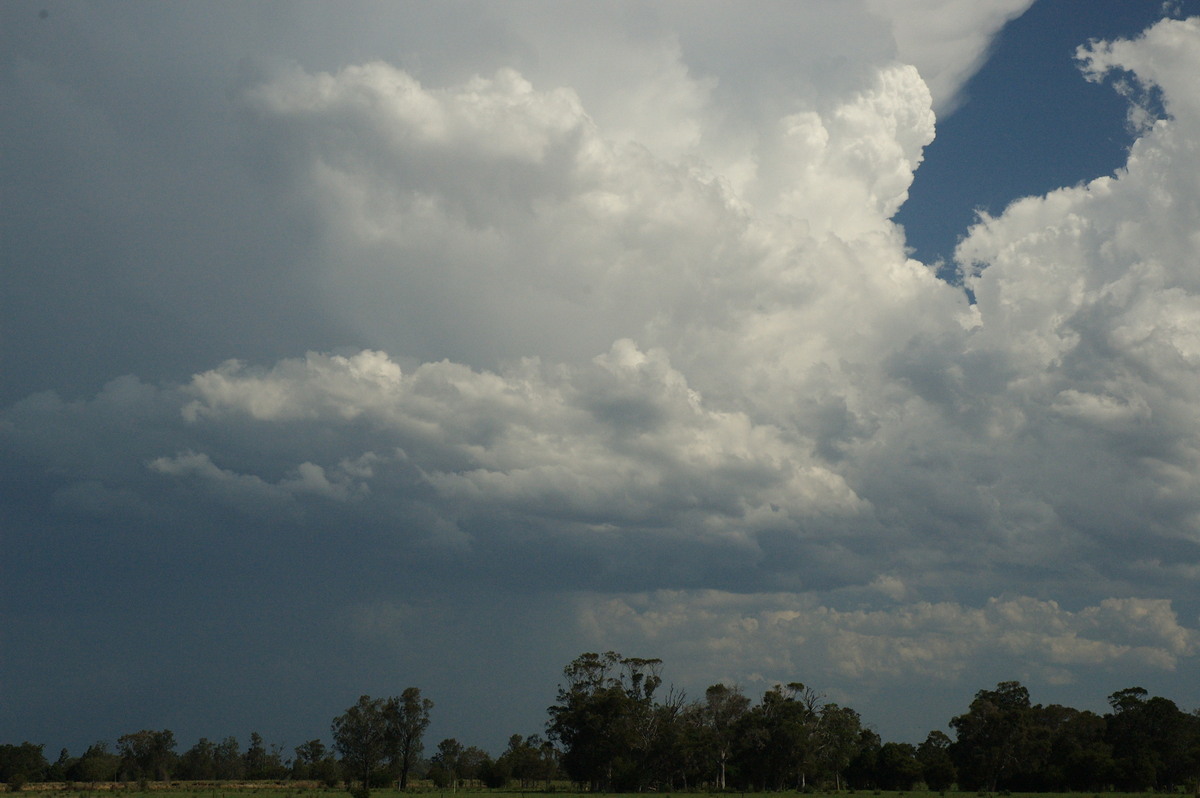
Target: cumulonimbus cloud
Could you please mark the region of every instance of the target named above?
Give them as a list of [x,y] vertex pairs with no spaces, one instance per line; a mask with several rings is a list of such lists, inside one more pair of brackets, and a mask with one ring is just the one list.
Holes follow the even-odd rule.
[[[800,641],[814,647],[831,679],[955,674],[992,655],[1034,663],[1047,680],[1065,680],[1073,669],[1132,663],[1169,670],[1196,653],[1195,633],[1172,602],[1189,602],[1200,551],[1200,285],[1197,270],[1200,20],[1163,21],[1136,41],[1092,45],[1081,52],[1088,76],[1121,71],[1162,89],[1168,116],[1147,126],[1118,175],[1022,201],[973,227],[956,252],[976,304],[905,253],[903,233],[891,220],[933,135],[932,93],[915,67],[877,64],[841,96],[791,105],[749,139],[717,127],[711,97],[677,71],[692,100],[676,105],[678,143],[636,141],[636,123],[608,129],[571,87],[540,85],[511,67],[434,87],[382,61],[331,71],[282,69],[240,95],[243,132],[279,142],[269,178],[312,225],[315,251],[305,275],[359,342],[352,351],[285,358],[261,366],[230,361],[173,386],[121,378],[87,401],[37,394],[2,410],[0,429],[13,452],[57,475],[59,505],[82,515],[245,523],[274,518],[301,542],[314,530],[352,523],[381,552],[429,565],[433,549],[460,568],[518,590],[557,570],[555,588],[627,581],[585,610],[596,640],[622,639],[781,673],[793,666]],[[1064,594],[1083,604],[1072,611],[1041,597]],[[667,61],[681,66],[685,48],[665,49]],[[996,15],[1015,13],[1021,3],[995,4]]]

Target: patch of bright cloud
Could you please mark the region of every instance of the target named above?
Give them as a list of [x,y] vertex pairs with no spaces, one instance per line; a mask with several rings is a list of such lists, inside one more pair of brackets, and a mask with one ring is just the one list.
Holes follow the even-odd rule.
[[1181,625],[1168,600],[1110,599],[1072,613],[1055,602],[1024,597],[991,599],[978,608],[952,602],[899,604],[885,609],[845,611],[822,605],[813,598],[784,594],[732,594],[715,591],[688,593],[664,591],[649,594],[580,599],[579,623],[597,643],[617,641],[628,650],[661,652],[691,679],[713,674],[744,682],[757,673],[768,681],[785,681],[798,672],[827,685],[905,681],[916,677],[950,682],[1002,660],[1054,683],[1073,669],[1142,667],[1172,670],[1200,649],[1200,630]]

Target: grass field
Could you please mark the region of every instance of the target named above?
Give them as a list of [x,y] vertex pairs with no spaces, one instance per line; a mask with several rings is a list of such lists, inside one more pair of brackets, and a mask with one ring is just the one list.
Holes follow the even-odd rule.
[[[215,798],[253,798],[256,794],[264,798],[353,798],[347,790],[320,787],[314,784],[276,783],[259,784],[195,783],[153,784],[143,791],[135,785],[112,784],[92,785],[53,783],[25,785],[22,793],[69,798]],[[754,793],[730,791],[719,793],[680,791],[673,793],[681,798],[780,798],[784,796],[837,796],[841,798],[948,798],[952,796],[982,796],[986,798],[994,794],[969,792],[849,790],[831,791]],[[371,798],[411,798],[415,794],[424,798],[454,798],[459,795],[474,798],[538,798],[549,795],[559,798],[597,798],[597,793],[577,793],[564,786],[549,793],[539,790],[499,789],[460,789],[456,791],[421,785],[404,792],[392,789],[372,789]],[[1002,792],[994,795],[1006,798],[1092,798],[1087,793],[1038,793]],[[603,794],[606,798],[670,798],[671,793]],[[1106,798],[1162,798],[1162,793],[1113,793],[1101,793]]]

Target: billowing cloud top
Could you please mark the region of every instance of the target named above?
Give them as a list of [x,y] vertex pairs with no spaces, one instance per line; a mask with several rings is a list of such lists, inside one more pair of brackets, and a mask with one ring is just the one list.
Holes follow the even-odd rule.
[[[516,4],[505,21],[479,7],[488,46],[456,60],[260,57],[229,78],[206,146],[190,163],[164,133],[182,122],[160,117],[130,131],[105,100],[69,94],[77,65],[64,58],[9,57],[5,96],[18,96],[45,123],[92,120],[70,145],[112,200],[83,194],[63,220],[102,211],[111,231],[70,231],[50,275],[86,282],[94,264],[103,295],[144,310],[120,330],[142,362],[228,351],[182,377],[119,377],[77,399],[50,378],[0,409],[8,485],[3,517],[22,564],[37,569],[60,563],[48,587],[29,574],[8,587],[28,591],[35,607],[76,579],[93,591],[113,591],[110,610],[58,596],[46,610],[83,629],[96,615],[122,624],[148,595],[185,624],[223,640],[211,625],[232,610],[213,592],[240,577],[264,580],[235,594],[263,606],[271,628],[244,617],[227,630],[231,640],[292,638],[318,628],[299,661],[257,670],[256,680],[295,690],[326,683],[317,714],[392,678],[428,679],[435,694],[452,682],[433,667],[435,652],[542,650],[549,674],[574,648],[619,648],[684,661],[679,679],[805,680],[855,704],[889,686],[939,681],[967,696],[991,678],[1059,684],[1192,667],[1200,642],[1200,20],[1164,20],[1136,40],[1090,44],[1079,51],[1086,77],[1162,93],[1165,116],[1135,103],[1138,142],[1116,176],[1026,200],[980,220],[957,249],[974,301],[905,253],[903,231],[891,222],[933,135],[935,108],[949,107],[992,34],[1029,2],[788,4],[760,22],[729,19],[726,5],[612,6],[619,13]],[[91,569],[122,564],[188,575],[114,589]],[[378,10],[409,22],[401,39],[440,28],[445,10],[425,6]],[[347,671],[333,663],[344,650],[390,652],[412,675],[360,652]],[[780,19],[810,45],[802,56],[783,58]],[[92,322],[62,318],[60,338],[83,340]],[[111,173],[110,154],[146,170],[145,180]],[[280,41],[304,42],[294,19],[273,19]],[[18,295],[45,296],[52,290],[30,276],[18,278]],[[43,610],[17,613],[21,634],[33,634]],[[472,690],[445,699],[464,722]],[[22,170],[14,183],[29,192],[42,178]],[[88,292],[64,287],[62,309]],[[933,9],[945,28],[918,28]],[[163,680],[184,652],[163,658]],[[83,654],[60,641],[62,662]]]

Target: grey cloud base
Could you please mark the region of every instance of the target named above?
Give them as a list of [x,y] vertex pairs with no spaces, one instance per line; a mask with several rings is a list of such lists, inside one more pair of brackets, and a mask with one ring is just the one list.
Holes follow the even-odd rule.
[[[1089,77],[1122,70],[1162,89],[1169,118],[1149,121],[1120,175],[1023,201],[972,229],[957,251],[976,304],[907,255],[893,216],[934,133],[933,97],[920,71],[863,46],[862,70],[816,93],[763,98],[769,121],[731,122],[720,76],[690,70],[688,35],[621,42],[645,61],[620,87],[550,81],[551,66],[494,69],[431,83],[380,59],[322,69],[277,64],[235,82],[225,133],[249,152],[271,153],[245,181],[277,204],[262,212],[271,259],[213,268],[265,298],[277,285],[320,310],[307,335],[322,342],[279,355],[216,358],[177,377],[117,377],[97,392],[27,391],[0,409],[8,616],[18,648],[6,661],[7,678],[34,684],[44,663],[70,696],[123,695],[92,707],[90,729],[106,721],[218,736],[281,712],[312,737],[354,696],[416,683],[446,711],[433,728],[488,745],[540,728],[558,668],[580,650],[613,648],[661,658],[693,690],[722,678],[747,684],[803,679],[911,739],[962,709],[974,690],[1009,677],[1094,699],[1134,681],[1161,680],[1182,705],[1199,698],[1184,677],[1200,648],[1200,418],[1200,295],[1195,258],[1200,189],[1194,168],[1200,125],[1200,20],[1164,21],[1135,41],[1093,45],[1082,52]],[[944,686],[936,716],[901,719],[912,707],[883,697],[932,683]],[[33,689],[13,717],[54,725],[57,696]],[[992,30],[1021,4],[991,4],[974,30]],[[208,706],[176,696],[181,681],[214,691]],[[276,244],[284,219],[298,223],[305,246]],[[253,337],[253,326],[233,325],[229,346]],[[164,273],[157,278],[181,297],[189,288]],[[649,99],[620,113],[622,93]]]

